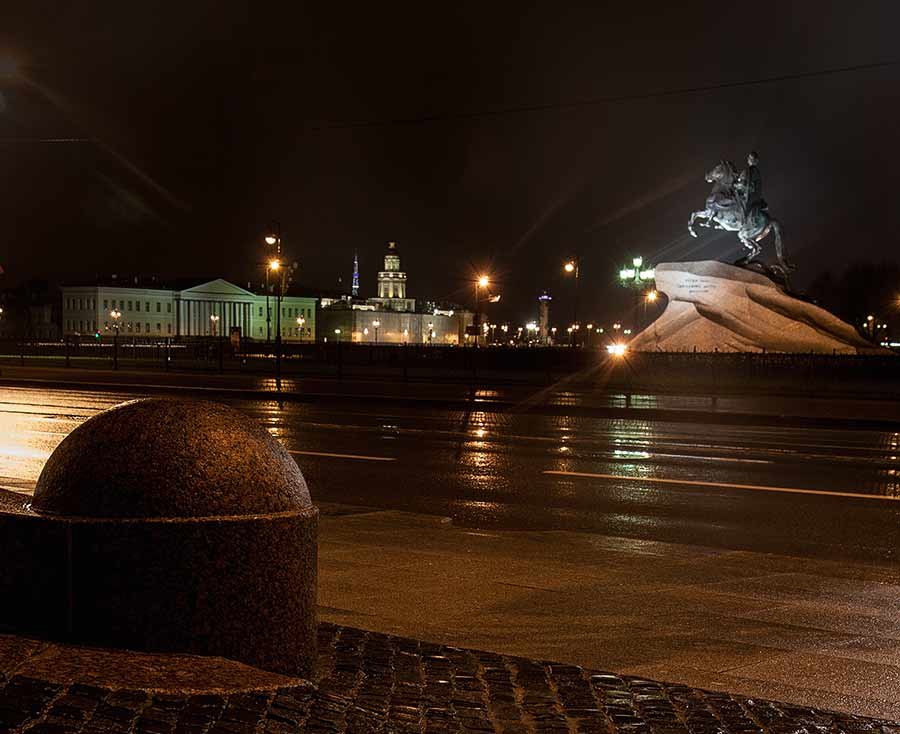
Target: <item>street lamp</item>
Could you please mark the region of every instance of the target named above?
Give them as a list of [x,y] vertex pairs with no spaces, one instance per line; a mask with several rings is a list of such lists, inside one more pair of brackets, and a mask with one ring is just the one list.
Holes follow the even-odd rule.
[[[576,257],[566,262],[563,267],[564,271],[568,274],[574,274],[574,289],[573,312],[573,323],[578,324],[578,301],[579,291],[580,269],[580,259]],[[576,330],[569,330],[572,337],[571,345],[574,347],[576,344],[575,335]]]
[[305,318],[302,316],[298,316],[296,320],[298,327],[298,331],[301,342],[303,338],[303,327],[305,323]]
[[110,312],[110,316],[112,320],[114,331],[114,364],[113,366],[114,370],[118,370],[118,339],[121,315],[121,311],[114,308]]
[[[642,256],[632,258],[631,265],[620,269],[619,274],[620,283],[625,287],[633,289],[635,296],[635,311],[637,312],[640,302],[640,294],[643,292],[646,285],[655,279],[655,268],[644,267],[644,262]],[[651,299],[648,293],[644,302],[654,302],[658,296],[654,295]],[[634,318],[639,319],[640,314],[636,313]],[[656,294],[655,289],[649,292]]]
[[375,344],[379,343],[378,342],[378,330],[381,324],[380,320],[375,319],[372,323],[375,333]]
[[215,337],[217,334],[217,325],[219,321],[220,317],[215,314],[210,315],[211,336]]
[[[486,289],[490,284],[490,279],[488,275],[482,274],[475,282],[475,317],[474,324],[477,328],[480,324],[480,315],[479,311],[480,293],[480,289]],[[476,327],[474,338],[474,346],[478,348],[478,331]]]

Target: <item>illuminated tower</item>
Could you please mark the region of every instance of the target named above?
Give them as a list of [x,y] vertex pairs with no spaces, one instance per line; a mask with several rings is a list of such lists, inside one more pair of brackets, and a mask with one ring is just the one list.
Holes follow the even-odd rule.
[[540,339],[545,345],[548,341],[549,333],[549,304],[552,298],[545,290],[538,299],[539,305],[539,317],[538,324]]
[[395,241],[389,242],[384,259],[384,270],[378,273],[378,298],[395,298],[406,299],[406,273],[400,270],[400,259]]
[[351,295],[354,297],[358,297],[359,293],[359,276],[358,255],[355,251],[354,255],[353,272],[351,290]]

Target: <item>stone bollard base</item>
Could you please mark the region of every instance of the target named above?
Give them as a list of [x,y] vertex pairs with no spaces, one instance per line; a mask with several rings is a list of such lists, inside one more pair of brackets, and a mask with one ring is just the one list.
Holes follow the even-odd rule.
[[41,517],[22,507],[19,512],[0,511],[0,550],[5,560],[0,569],[0,598],[10,600],[0,607],[0,624],[12,629],[72,642],[159,652],[182,652],[225,657],[289,676],[310,677],[315,659],[317,509],[251,517],[194,518],[174,520],[135,520]]

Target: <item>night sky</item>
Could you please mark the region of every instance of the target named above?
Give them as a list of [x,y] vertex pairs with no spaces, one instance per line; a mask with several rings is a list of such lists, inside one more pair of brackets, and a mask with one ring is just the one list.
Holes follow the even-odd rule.
[[[742,164],[748,150],[760,151],[765,198],[785,228],[788,254],[797,264],[800,288],[825,269],[839,270],[847,259],[897,259],[900,176],[900,65],[678,94],[660,93],[900,60],[896,39],[900,10],[897,2],[649,3],[542,3],[289,3],[183,2],[4,2],[0,16],[0,50],[18,60],[25,80],[0,81],[0,260],[3,288],[37,275],[62,282],[111,272],[225,276],[241,284],[261,278],[262,236],[271,220],[280,220],[289,257],[300,262],[302,283],[319,288],[349,287],[354,249],[359,251],[363,295],[373,295],[385,241],[398,241],[412,297],[469,300],[474,271],[491,271],[504,295],[496,316],[522,321],[535,315],[534,298],[547,287],[559,308],[568,309],[572,289],[560,270],[564,257],[581,253],[583,315],[610,319],[623,299],[614,274],[635,253],[651,261],[737,257],[742,253],[733,233],[689,238],[685,223],[709,192],[702,176],[722,157]],[[48,138],[87,138],[88,142],[39,142]]]

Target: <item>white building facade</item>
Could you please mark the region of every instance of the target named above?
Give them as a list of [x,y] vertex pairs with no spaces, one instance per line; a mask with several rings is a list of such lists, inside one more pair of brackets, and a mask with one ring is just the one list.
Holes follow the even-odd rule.
[[148,338],[167,338],[229,336],[235,334],[258,341],[273,340],[280,325],[283,341],[314,341],[316,325],[316,298],[292,295],[281,298],[281,316],[279,324],[277,300],[274,295],[259,295],[222,279],[217,279],[179,290],[120,285],[66,286],[62,287],[62,329],[64,335],[108,335],[116,329],[116,323],[110,314],[115,310],[121,314],[118,320],[119,334]]

